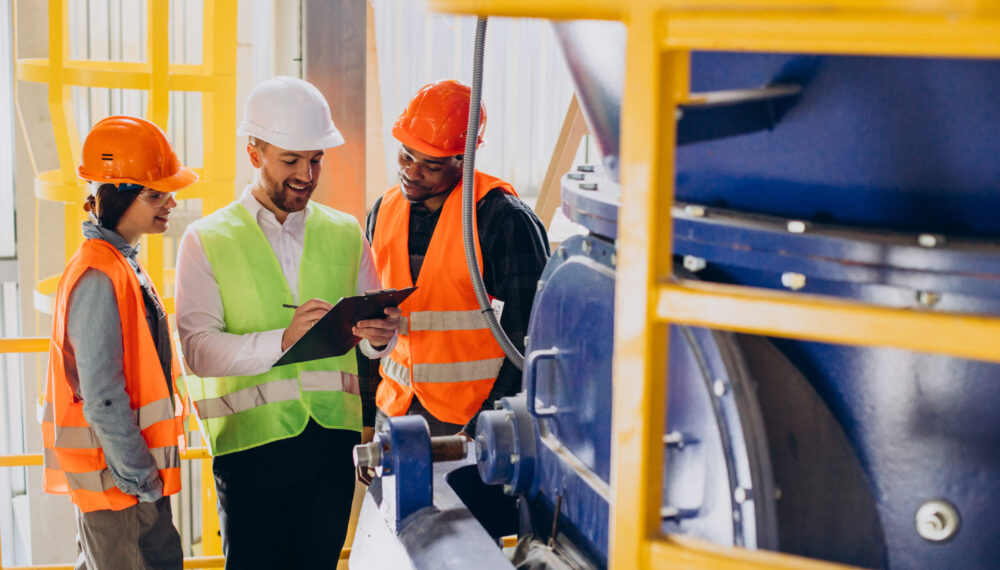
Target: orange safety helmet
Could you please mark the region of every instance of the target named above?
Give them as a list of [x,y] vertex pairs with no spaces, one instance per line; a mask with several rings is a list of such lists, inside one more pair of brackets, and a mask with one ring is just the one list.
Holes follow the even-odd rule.
[[[429,84],[420,89],[394,124],[392,131],[393,136],[403,144],[419,152],[436,157],[444,157],[457,155],[465,153],[466,134],[468,126],[471,91],[470,87],[455,80],[446,80]],[[477,146],[482,145],[486,119],[485,106],[481,104]]]
[[194,184],[199,176],[193,171],[181,165],[166,135],[157,125],[144,119],[126,116],[112,116],[99,121],[91,130],[83,144],[82,161],[77,170],[78,176],[85,180],[102,183],[139,185],[163,192],[174,192]]

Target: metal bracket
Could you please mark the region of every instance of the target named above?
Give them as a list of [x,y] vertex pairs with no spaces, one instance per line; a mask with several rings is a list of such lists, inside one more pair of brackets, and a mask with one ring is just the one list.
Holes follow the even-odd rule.
[[382,475],[391,475],[395,476],[396,530],[397,534],[404,519],[415,512],[433,504],[432,467],[431,441],[426,420],[420,416],[390,417],[387,422],[388,433],[380,433],[376,436],[383,449],[387,438],[390,450],[382,455]]

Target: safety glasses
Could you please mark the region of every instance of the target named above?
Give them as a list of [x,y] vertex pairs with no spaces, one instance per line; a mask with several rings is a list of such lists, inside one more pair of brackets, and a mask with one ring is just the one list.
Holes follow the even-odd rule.
[[140,193],[138,197],[149,205],[155,208],[160,208],[172,198],[177,192],[161,192],[153,189],[145,188]]

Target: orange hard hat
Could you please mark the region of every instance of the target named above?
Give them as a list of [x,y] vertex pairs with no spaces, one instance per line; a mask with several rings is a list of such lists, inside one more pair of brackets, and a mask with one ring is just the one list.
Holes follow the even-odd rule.
[[[471,88],[455,80],[446,80],[429,84],[420,89],[394,124],[392,131],[393,136],[403,144],[419,152],[436,157],[444,157],[457,155],[465,153],[466,134],[468,125]],[[485,106],[481,104],[477,146],[482,145],[486,119]]]
[[144,119],[127,116],[112,116],[99,121],[91,130],[83,144],[82,161],[77,170],[78,176],[88,181],[117,184],[135,184],[163,192],[173,192],[191,185],[199,179],[195,172],[181,165],[165,133],[155,124]]

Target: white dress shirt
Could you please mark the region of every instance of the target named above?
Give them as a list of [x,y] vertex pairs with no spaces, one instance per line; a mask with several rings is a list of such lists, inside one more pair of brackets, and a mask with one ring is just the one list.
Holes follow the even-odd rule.
[[[185,359],[194,373],[202,377],[254,375],[266,372],[282,356],[281,344],[284,328],[240,335],[225,332],[224,310],[219,288],[196,231],[189,227],[181,238],[176,269],[176,320]],[[308,300],[297,299],[299,268],[303,250],[308,208],[288,214],[283,224],[252,195],[251,187],[247,186],[238,200],[256,220],[278,259],[289,288],[297,304]],[[364,243],[358,274],[356,290],[358,294],[381,288],[367,238]],[[378,358],[392,351],[396,341],[395,336],[387,347],[380,351],[373,348],[367,340],[362,340],[360,346],[363,353],[370,358]],[[327,299],[334,304],[337,299]]]

